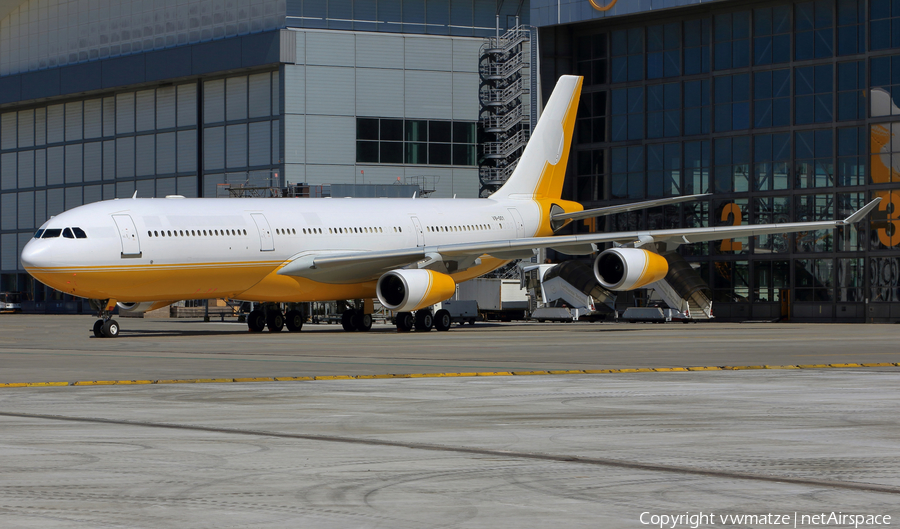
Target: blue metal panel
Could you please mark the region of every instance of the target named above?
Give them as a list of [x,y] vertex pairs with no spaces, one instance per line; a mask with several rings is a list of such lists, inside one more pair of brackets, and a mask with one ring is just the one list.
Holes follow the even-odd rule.
[[149,82],[166,79],[188,76],[192,74],[192,57],[191,48],[187,46],[183,46],[164,50],[159,50],[145,55],[145,80]]
[[[60,94],[60,69],[46,70],[28,73],[16,76],[11,76],[6,79],[21,79],[21,95],[17,100],[23,98],[29,99],[36,98],[52,97]],[[0,87],[5,80],[5,79],[0,79]]]
[[198,44],[191,47],[192,57],[192,74],[203,74],[226,70],[239,69],[242,65],[242,47],[240,39],[226,39],[218,41]]
[[67,66],[60,68],[60,86],[64,88],[66,92],[71,93],[84,92],[103,88],[101,83],[102,71],[101,64],[99,61]]
[[22,76],[15,75],[11,75],[7,77],[0,77],[0,106],[4,103],[12,103],[21,99],[22,99]]
[[127,85],[144,82],[146,80],[144,75],[145,67],[145,54],[134,55],[100,61],[102,73],[102,84],[103,88],[107,88]]
[[280,52],[280,31],[269,32],[246,36],[241,38],[241,65],[244,67],[250,67],[277,63],[281,61]]

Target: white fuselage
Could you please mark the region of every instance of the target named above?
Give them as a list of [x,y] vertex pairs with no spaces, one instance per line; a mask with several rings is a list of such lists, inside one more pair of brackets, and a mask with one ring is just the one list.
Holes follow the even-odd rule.
[[[372,199],[350,198],[318,199],[165,199],[120,199],[81,206],[54,217],[41,227],[47,230],[81,227],[87,238],[33,238],[23,250],[22,261],[31,274],[52,287],[84,297],[130,301],[155,301],[228,296],[259,301],[275,301],[272,289],[286,288],[283,301],[308,301],[370,295],[373,287],[368,283],[353,288],[303,285],[301,279],[278,277],[279,282],[254,297],[254,289],[288,260],[304,254],[388,250],[534,236],[540,224],[539,206],[532,200],[452,199]],[[503,262],[492,259],[493,268]]]

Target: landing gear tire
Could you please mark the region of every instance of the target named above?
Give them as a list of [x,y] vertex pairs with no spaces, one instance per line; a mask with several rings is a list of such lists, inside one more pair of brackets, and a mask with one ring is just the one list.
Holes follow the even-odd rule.
[[103,323],[101,328],[101,332],[104,337],[113,338],[118,336],[120,329],[118,323],[113,319],[109,319]]
[[433,325],[433,316],[430,309],[424,309],[416,311],[415,318],[415,329],[418,331],[430,331]]
[[285,314],[284,319],[285,324],[289,332],[299,332],[301,329],[304,322],[304,318],[302,313],[297,310],[290,310]]
[[345,331],[353,331],[354,329],[352,324],[352,320],[355,310],[349,309],[342,312],[341,322],[342,326]]
[[435,313],[433,318],[434,326],[437,331],[447,331],[450,329],[452,322],[452,318],[449,312],[445,309],[441,309]]
[[280,332],[284,327],[284,316],[280,311],[274,310],[269,312],[266,318],[266,325],[270,332]]
[[405,332],[412,330],[415,324],[415,318],[411,312],[399,312],[396,316],[396,324],[398,331]]
[[373,322],[371,314],[356,313],[358,314],[352,319],[354,323],[355,330],[362,332],[366,332],[370,330]]
[[247,318],[248,327],[250,332],[262,332],[266,325],[266,317],[264,311],[257,309],[252,311],[251,311]]
[[103,338],[102,329],[105,320],[99,319],[97,320],[96,320],[93,326],[93,332],[94,336],[98,338]]

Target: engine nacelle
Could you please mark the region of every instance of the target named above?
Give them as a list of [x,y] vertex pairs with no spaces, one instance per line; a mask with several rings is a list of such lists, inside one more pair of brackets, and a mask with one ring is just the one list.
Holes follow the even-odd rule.
[[613,291],[627,291],[639,288],[664,278],[668,271],[668,264],[665,258],[655,253],[646,250],[633,248],[613,248],[602,252],[596,259],[594,263],[594,274],[597,280],[605,289]]
[[425,269],[402,269],[388,272],[379,278],[376,287],[377,296],[382,305],[390,310],[400,312],[414,311],[448,299],[454,295],[456,290],[456,283],[449,275]]
[[161,308],[169,305],[173,302],[169,301],[160,302],[158,301],[151,301],[149,302],[134,302],[130,303],[118,302],[117,306],[119,309],[119,313],[129,313],[138,314]]

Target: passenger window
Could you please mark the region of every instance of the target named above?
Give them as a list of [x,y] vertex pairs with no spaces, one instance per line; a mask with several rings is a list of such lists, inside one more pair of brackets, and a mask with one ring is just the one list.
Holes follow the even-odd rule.
[[84,239],[87,238],[86,234],[81,228],[75,227],[72,230],[76,238],[80,239]]
[[62,232],[62,229],[48,229],[44,231],[42,238],[56,238],[60,236]]
[[64,238],[73,239],[75,238],[70,228],[66,227],[63,232],[63,236]]

